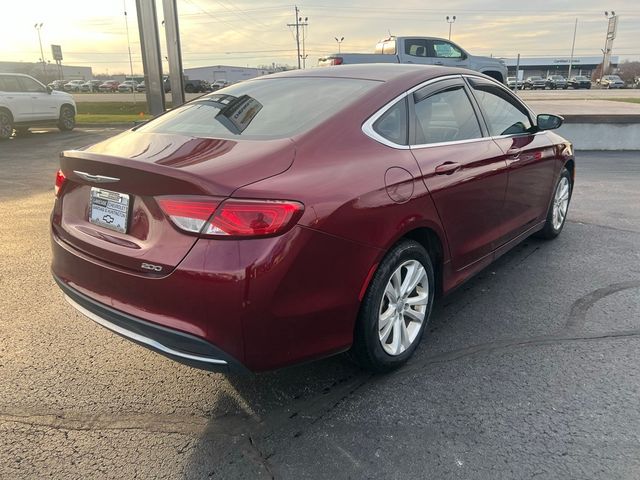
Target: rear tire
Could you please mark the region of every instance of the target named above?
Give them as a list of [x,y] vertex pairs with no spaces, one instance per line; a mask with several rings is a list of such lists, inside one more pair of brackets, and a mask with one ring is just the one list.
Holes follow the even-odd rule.
[[426,250],[418,243],[412,240],[404,240],[391,249],[383,259],[373,277],[361,304],[354,335],[354,342],[351,353],[357,363],[369,370],[376,372],[388,372],[401,366],[412,356],[420,341],[430,317],[435,291],[434,272],[432,262]]
[[543,229],[536,233],[536,237],[549,240],[556,238],[561,232],[565,224],[573,187],[571,175],[568,169],[564,168],[556,184],[554,191],[554,195],[551,201]]
[[60,131],[72,131],[75,127],[75,111],[71,106],[67,105],[62,105],[60,112],[60,116],[57,125]]
[[4,110],[0,110],[0,140],[5,140],[10,138],[13,133],[13,118],[8,112]]

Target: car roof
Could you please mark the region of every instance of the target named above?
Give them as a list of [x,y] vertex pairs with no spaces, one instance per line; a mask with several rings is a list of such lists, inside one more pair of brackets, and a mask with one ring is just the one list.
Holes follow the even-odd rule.
[[426,80],[446,75],[466,73],[470,73],[468,70],[452,67],[425,65],[373,63],[369,64],[343,65],[324,67],[318,67],[302,70],[291,70],[257,78],[256,80],[267,78],[300,77],[350,78],[355,79],[372,80],[384,82],[415,76],[423,78]]

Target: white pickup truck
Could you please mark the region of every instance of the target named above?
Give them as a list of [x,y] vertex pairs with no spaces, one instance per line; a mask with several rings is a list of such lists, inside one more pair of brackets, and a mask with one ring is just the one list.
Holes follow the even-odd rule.
[[494,58],[471,55],[459,46],[448,40],[430,37],[398,37],[392,36],[377,43],[374,54],[346,53],[335,53],[319,59],[318,66],[370,63],[406,63],[450,66],[471,69],[485,74],[505,84],[507,76],[507,67],[502,61]]

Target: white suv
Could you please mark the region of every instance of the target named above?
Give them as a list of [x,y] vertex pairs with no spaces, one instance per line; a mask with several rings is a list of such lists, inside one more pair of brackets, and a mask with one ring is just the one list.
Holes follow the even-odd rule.
[[18,133],[27,131],[30,126],[51,124],[55,125],[62,131],[71,131],[75,126],[76,104],[71,95],[65,92],[53,91],[32,77],[24,74],[8,74],[0,73],[0,141],[9,138],[15,128]]

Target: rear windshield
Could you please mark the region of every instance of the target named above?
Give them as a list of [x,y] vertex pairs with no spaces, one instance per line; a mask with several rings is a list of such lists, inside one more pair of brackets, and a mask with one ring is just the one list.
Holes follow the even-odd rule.
[[376,81],[342,78],[299,78],[279,78],[248,81],[227,87],[170,111],[140,127],[137,131],[174,134],[202,137],[262,139],[287,137],[308,130],[338,111],[341,107],[361,96],[380,83]]

